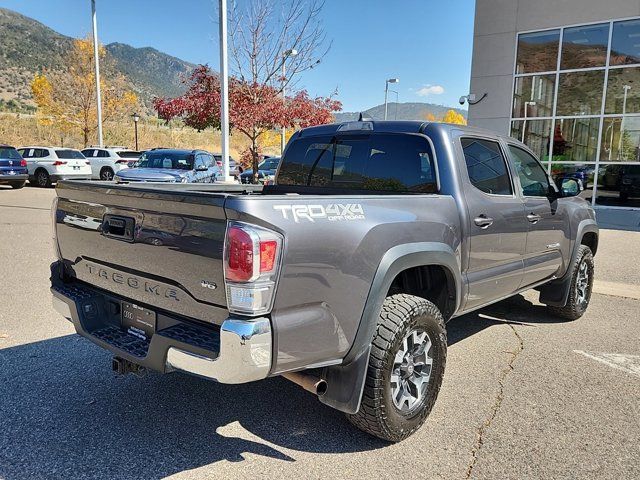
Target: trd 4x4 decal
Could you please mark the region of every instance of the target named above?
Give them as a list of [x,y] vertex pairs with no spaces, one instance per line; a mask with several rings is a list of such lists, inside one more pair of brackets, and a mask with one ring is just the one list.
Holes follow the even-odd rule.
[[364,211],[361,204],[339,204],[319,205],[288,204],[284,205],[274,205],[273,208],[282,213],[284,219],[293,219],[296,224],[303,220],[313,222],[317,219],[325,219],[329,221],[342,221],[361,220],[365,219]]

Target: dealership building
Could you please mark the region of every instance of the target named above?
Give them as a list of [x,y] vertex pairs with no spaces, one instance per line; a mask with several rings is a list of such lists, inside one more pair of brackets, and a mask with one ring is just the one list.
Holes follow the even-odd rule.
[[475,25],[470,93],[476,95],[469,106],[469,123],[515,137],[523,141],[537,154],[554,178],[577,178],[584,187],[583,195],[621,226],[635,227],[640,223],[640,0],[476,0]]

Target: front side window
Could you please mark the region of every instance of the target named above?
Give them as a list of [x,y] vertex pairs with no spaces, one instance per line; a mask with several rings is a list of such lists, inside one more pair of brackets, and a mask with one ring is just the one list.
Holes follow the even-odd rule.
[[341,188],[349,189],[425,193],[435,193],[437,189],[435,169],[428,141],[423,136],[403,134],[345,134],[331,136],[301,137],[290,144],[282,161],[278,181],[279,185],[290,185]]
[[477,188],[485,193],[499,195],[512,195],[511,179],[507,168],[505,159],[497,142],[482,139],[472,138],[462,138],[461,141],[470,182]]
[[522,196],[547,196],[549,193],[550,184],[546,173],[543,168],[535,158],[528,152],[516,146],[509,145],[509,150],[513,159],[520,182]]

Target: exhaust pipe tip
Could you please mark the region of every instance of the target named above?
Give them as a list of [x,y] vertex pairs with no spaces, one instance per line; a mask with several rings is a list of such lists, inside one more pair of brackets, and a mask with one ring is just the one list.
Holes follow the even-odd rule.
[[321,396],[322,396],[327,392],[328,386],[327,382],[323,379],[320,379],[316,384],[316,395],[320,397]]
[[314,376],[299,372],[289,372],[282,374],[283,377],[300,386],[304,389],[318,396],[323,396],[327,392],[328,386],[326,380]]

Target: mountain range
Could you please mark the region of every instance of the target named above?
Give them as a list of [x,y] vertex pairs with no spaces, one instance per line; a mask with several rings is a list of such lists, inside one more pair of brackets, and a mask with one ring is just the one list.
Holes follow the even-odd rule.
[[[65,55],[72,47],[73,38],[61,34],[35,20],[8,9],[0,8],[0,109],[23,111],[33,110],[34,105],[29,85],[35,74],[45,69],[54,71],[63,67]],[[148,108],[154,96],[177,96],[185,90],[180,80],[194,68],[192,64],[149,47],[137,48],[121,43],[110,43],[105,46],[108,55],[115,66],[115,70],[125,76],[131,88]]]
[[[388,102],[387,120],[426,120],[429,114],[433,114],[436,118],[440,118],[450,109],[462,114],[466,119],[467,115],[466,110],[430,103],[422,102],[411,102],[402,103]],[[368,117],[374,120],[380,120],[384,119],[384,103],[360,112],[341,112],[334,115],[337,122],[341,122],[357,120],[361,112],[364,117]]]

